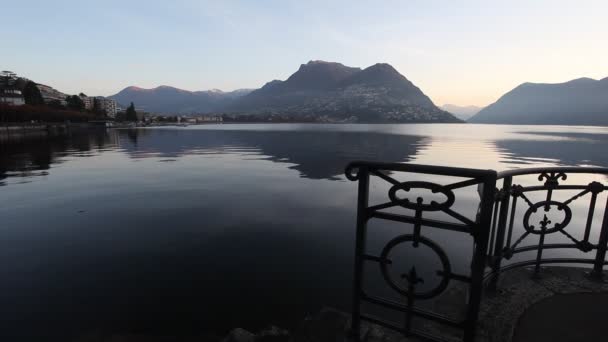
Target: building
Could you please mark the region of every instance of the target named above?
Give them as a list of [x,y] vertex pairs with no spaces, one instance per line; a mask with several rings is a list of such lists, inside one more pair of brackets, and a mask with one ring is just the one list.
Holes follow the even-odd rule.
[[0,104],[10,105],[17,106],[25,104],[24,98],[21,92],[16,86],[16,79],[14,73],[4,71],[0,76]]
[[17,78],[15,73],[8,71],[2,71],[0,74],[0,104],[15,105],[13,106],[24,105],[25,103],[24,98],[21,91],[17,86]]
[[221,123],[223,120],[224,119],[220,116],[204,115],[206,116],[201,116],[195,119],[199,123]]
[[116,118],[117,110],[117,105],[116,101],[111,99],[100,96],[94,98],[97,99],[97,100],[99,104],[100,108],[106,115],[107,116],[111,118]]
[[111,118],[115,118],[118,111],[117,103],[113,100],[102,96],[91,97],[80,95],[80,99],[83,101],[85,110],[89,110],[91,111],[97,109],[95,108],[96,102],[100,111],[106,114],[106,116]]
[[0,104],[5,104],[17,106],[26,104],[25,103],[25,101],[20,90],[7,88],[0,88]]
[[93,102],[94,102],[92,97],[90,97],[83,95],[79,95],[80,99],[82,100],[84,104],[85,110],[93,110]]
[[61,92],[49,86],[42,84],[36,84],[40,92],[42,97],[45,104],[50,104],[54,102],[57,102],[64,106],[67,106],[66,98],[68,95]]

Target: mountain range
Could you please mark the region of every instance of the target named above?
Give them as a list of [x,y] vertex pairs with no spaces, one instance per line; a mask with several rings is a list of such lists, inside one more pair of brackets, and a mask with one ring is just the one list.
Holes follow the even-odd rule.
[[205,91],[189,91],[163,85],[152,89],[146,89],[134,86],[127,87],[118,93],[110,97],[125,107],[132,101],[140,108],[146,111],[158,113],[176,113],[180,114],[195,113],[206,113],[220,110],[237,98],[246,95],[252,91],[249,89],[242,89],[229,92],[225,92],[216,89]]
[[479,112],[483,107],[480,107],[472,105],[466,106],[462,106],[451,104],[443,104],[440,108],[450,113],[463,120],[467,120]]
[[222,92],[217,90],[192,92],[165,86],[149,89],[129,87],[110,97],[123,105],[133,102],[139,107],[151,112],[187,114],[200,113],[231,113],[235,115],[284,115],[296,118],[300,117],[324,119],[324,121],[359,122],[461,122],[450,113],[440,109],[417,87],[389,64],[379,63],[364,69],[346,66],[340,63],[320,61],[311,61],[301,65],[299,69],[286,80],[274,80],[255,90],[239,90],[232,92]]
[[494,103],[486,107],[467,121],[474,123],[509,124],[542,124],[565,125],[597,125],[608,126],[608,77],[600,80],[588,78],[581,78],[562,83],[553,84],[537,83],[524,83],[503,95]]

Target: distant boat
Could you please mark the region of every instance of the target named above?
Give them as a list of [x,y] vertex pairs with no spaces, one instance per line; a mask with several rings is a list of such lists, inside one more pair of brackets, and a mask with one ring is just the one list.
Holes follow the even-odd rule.
[[185,127],[189,126],[188,123],[178,123],[177,126],[181,127]]

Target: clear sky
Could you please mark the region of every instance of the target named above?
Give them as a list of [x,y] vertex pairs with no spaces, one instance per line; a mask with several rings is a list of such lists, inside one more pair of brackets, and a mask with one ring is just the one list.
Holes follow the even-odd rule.
[[168,85],[190,90],[256,88],[273,79],[284,79],[309,60],[337,61],[350,66],[366,67],[379,62],[388,62],[423,90],[436,104],[487,105],[512,88],[525,81],[554,83],[581,77],[603,78],[608,76],[608,1],[515,0],[501,1],[411,1],[407,0],[343,1],[322,0],[222,1],[185,0],[165,1],[104,0],[94,1],[28,1],[0,0],[2,36],[0,46],[0,70],[9,70],[68,93],[84,92],[90,95],[111,95],[130,85],[145,87]]

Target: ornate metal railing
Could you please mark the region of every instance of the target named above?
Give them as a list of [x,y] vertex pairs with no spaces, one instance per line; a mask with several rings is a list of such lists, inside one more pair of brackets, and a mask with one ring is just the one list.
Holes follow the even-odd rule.
[[[420,165],[353,162],[345,169],[348,180],[358,181],[358,191],[352,325],[354,340],[359,342],[363,321],[387,327],[408,336],[414,336],[433,341],[445,341],[442,326],[453,332],[449,335],[465,341],[474,341],[477,319],[484,285],[496,286],[500,274],[506,270],[522,266],[534,266],[534,275],[541,271],[541,264],[593,264],[591,275],[594,279],[601,279],[605,261],[608,238],[608,210],[604,210],[603,218],[596,214],[596,204],[601,193],[608,189],[605,184],[608,168],[543,168],[516,170],[499,173],[495,171]],[[443,294],[451,283],[460,283],[466,293],[461,317],[446,315],[418,304],[435,300]],[[472,249],[465,273],[457,271],[449,251],[450,241],[439,242],[429,237],[445,230],[460,233],[466,238]],[[427,248],[439,261],[439,270],[430,273],[416,265],[398,270],[396,250]],[[379,252],[373,253],[365,245],[375,231],[368,231],[368,223],[375,220],[400,222],[409,225],[390,238]],[[366,288],[366,265],[375,263],[388,286],[399,298],[396,300],[372,294]],[[578,232],[571,228],[576,224],[571,207],[589,197],[585,212],[584,230]],[[568,257],[546,258],[544,252],[549,251],[575,250],[584,254],[595,252],[592,258]],[[372,316],[362,308],[368,304],[399,314],[400,322],[380,316]],[[584,175],[585,184],[565,184],[570,174]],[[420,329],[412,323],[415,318],[430,322],[432,329]],[[429,275],[437,275],[434,287],[428,288]],[[467,203],[459,205],[456,191],[460,193]],[[472,213],[464,214],[465,207],[474,208]],[[496,183],[502,179],[502,189],[496,189]],[[551,241],[558,235],[567,241]],[[600,176],[605,178],[591,181],[587,179]],[[428,191],[426,196],[418,195],[422,191]],[[369,203],[372,197],[379,203]],[[553,216],[561,213],[562,219]]]
[[[598,198],[603,191],[608,190],[608,186],[597,180],[591,178],[608,177],[608,169],[602,168],[570,167],[551,167],[514,170],[498,173],[498,179],[502,179],[502,188],[496,191],[493,220],[491,228],[488,261],[491,270],[488,274],[492,286],[495,286],[500,273],[512,268],[524,266],[534,266],[534,273],[539,274],[542,264],[593,264],[590,276],[596,279],[602,279],[608,239],[608,214],[606,210],[601,220],[595,216]],[[545,257],[544,252],[551,250],[566,250],[574,250],[583,255],[595,254],[591,257]],[[585,217],[582,226],[574,222],[575,216],[571,206],[578,203],[584,205],[585,210],[581,210]],[[581,180],[587,180],[586,184],[568,182],[570,176],[582,175]],[[515,256],[521,256],[518,262],[511,261]],[[525,177],[529,178],[527,184],[520,183]],[[554,242],[547,242],[547,238],[554,238]],[[537,199],[533,199],[531,195],[536,195]],[[608,199],[605,207],[608,208]]]

